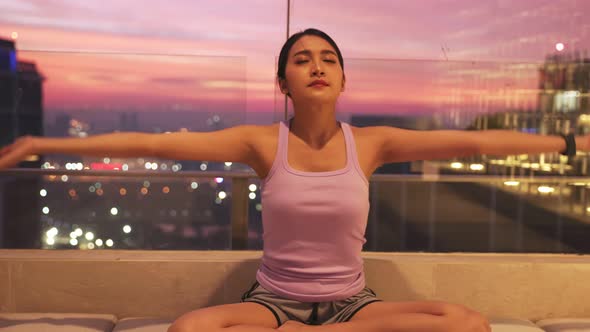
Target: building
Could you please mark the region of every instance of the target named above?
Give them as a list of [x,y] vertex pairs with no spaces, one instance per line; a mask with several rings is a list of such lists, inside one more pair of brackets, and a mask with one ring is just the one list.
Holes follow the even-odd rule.
[[[17,54],[15,45],[13,41],[0,39],[0,146],[8,145],[21,136],[28,135],[43,136],[43,99],[42,86],[44,79],[37,69],[34,63],[17,60]],[[0,201],[3,206],[0,216],[0,247],[9,248],[40,248],[39,236],[41,229],[39,218],[40,204],[38,196],[38,189],[41,179],[37,176],[23,177],[5,177],[0,183]],[[40,157],[33,160],[23,161],[19,166],[23,167],[40,168],[43,161]]]
[[[17,61],[16,50],[14,42],[7,40],[0,39],[0,145],[4,146],[12,142],[18,137],[26,135],[43,136],[43,94],[42,86],[44,79],[37,69],[35,64],[31,62]],[[38,168],[41,164],[41,160],[23,162],[20,166]]]

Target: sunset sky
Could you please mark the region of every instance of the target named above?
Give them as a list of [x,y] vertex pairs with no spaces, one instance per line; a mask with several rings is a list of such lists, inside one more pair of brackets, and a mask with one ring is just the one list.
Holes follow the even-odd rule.
[[[239,109],[248,112],[282,113],[282,100],[275,87],[275,62],[287,32],[287,1],[279,0],[113,0],[91,1],[57,0],[3,0],[0,4],[0,38],[16,39],[19,59],[34,61],[47,79],[44,86],[46,111],[73,110],[111,110],[134,109],[142,112],[170,109],[195,111],[216,108],[221,112]],[[418,0],[414,1],[380,0],[292,0],[291,5],[290,34],[309,27],[319,28],[333,37],[343,52],[348,85],[338,106],[348,112],[405,114],[437,112],[450,106],[465,112],[484,112],[482,99],[498,100],[499,96],[510,96],[515,106],[525,109],[534,108],[538,76],[537,69],[548,54],[556,53],[555,44],[565,43],[565,52],[590,50],[590,0]]]

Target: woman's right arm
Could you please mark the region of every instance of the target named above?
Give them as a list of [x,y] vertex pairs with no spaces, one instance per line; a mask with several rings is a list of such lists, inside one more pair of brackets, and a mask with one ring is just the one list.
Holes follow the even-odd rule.
[[222,130],[210,132],[177,132],[166,134],[155,134],[127,132],[96,135],[85,138],[52,138],[27,136],[18,138],[14,143],[0,149],[0,169],[12,167],[30,155],[49,154],[47,153],[79,155],[102,157],[153,157],[163,159],[187,160],[227,161],[251,164],[255,155],[255,150],[253,142],[257,126],[242,125]]

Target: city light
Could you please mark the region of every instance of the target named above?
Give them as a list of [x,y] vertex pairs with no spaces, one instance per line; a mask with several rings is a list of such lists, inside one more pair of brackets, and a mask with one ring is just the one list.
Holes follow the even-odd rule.
[[506,186],[517,186],[521,183],[518,181],[505,181],[504,184]]
[[192,189],[197,189],[198,187],[198,183],[196,182],[192,182],[190,186],[191,186]]
[[455,162],[451,163],[451,168],[455,169],[459,169],[463,168],[463,164],[459,162]]
[[219,183],[223,183],[224,179],[225,178],[220,177],[216,177],[218,178],[215,178],[216,183],[221,184]]
[[80,170],[84,169],[84,165],[81,163],[66,163],[65,168],[68,170]]
[[249,194],[249,198],[252,200],[254,200],[256,198],[256,194],[252,192]]
[[46,241],[47,244],[50,245],[54,245],[55,243],[55,239],[51,237],[52,238],[47,238]]
[[95,247],[94,243],[91,242],[87,244],[87,248],[92,250],[92,249],[96,248]]
[[18,39],[18,32],[12,32],[11,34],[11,38],[14,40]]
[[95,244],[99,247],[103,246],[103,242],[102,239],[96,239]]
[[78,237],[83,235],[83,230],[81,228],[77,228],[75,231],[75,233]]
[[251,184],[249,185],[249,189],[252,193],[253,192],[257,190],[257,186],[255,184]]
[[113,240],[109,239],[107,239],[106,242],[106,246],[111,247],[115,244],[114,243]]
[[46,232],[47,237],[52,238],[58,235],[58,229],[55,227],[53,227]]
[[40,192],[40,196],[42,197],[46,197],[47,195],[47,190],[45,189],[41,189]]
[[565,45],[563,43],[559,42],[560,43],[556,43],[555,47],[557,51],[561,52],[562,51],[565,49]]
[[233,163],[231,162],[225,162],[225,166],[229,166],[227,167],[232,166]]
[[118,214],[118,209],[116,207],[112,207],[110,210],[111,215],[115,216],[116,215]]
[[68,176],[66,175],[62,175],[61,177],[61,181],[63,182],[67,182],[68,180]]
[[76,239],[70,239],[70,241],[69,241],[72,246],[74,246],[78,245],[78,240]]
[[48,207],[43,207],[42,210],[43,214],[49,214],[50,210]]
[[484,169],[484,165],[480,164],[471,164],[470,167],[471,170],[476,171],[482,171]]
[[227,197],[227,195],[224,191],[220,191],[218,194],[218,198],[223,199]]
[[94,239],[94,234],[91,232],[87,232],[85,235],[86,240],[90,241]]
[[200,165],[200,169],[203,171],[206,171],[207,169],[207,164],[203,163]]
[[555,188],[547,186],[539,186],[538,189],[539,192],[543,194],[553,193],[555,190]]
[[123,228],[123,232],[127,234],[131,232],[132,228],[128,225],[125,225]]

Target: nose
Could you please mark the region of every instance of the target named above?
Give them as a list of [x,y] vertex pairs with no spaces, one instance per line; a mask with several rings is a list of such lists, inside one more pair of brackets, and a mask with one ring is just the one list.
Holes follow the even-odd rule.
[[314,64],[312,68],[312,76],[324,76],[325,74],[322,67],[320,66],[320,62],[316,61],[314,61]]

